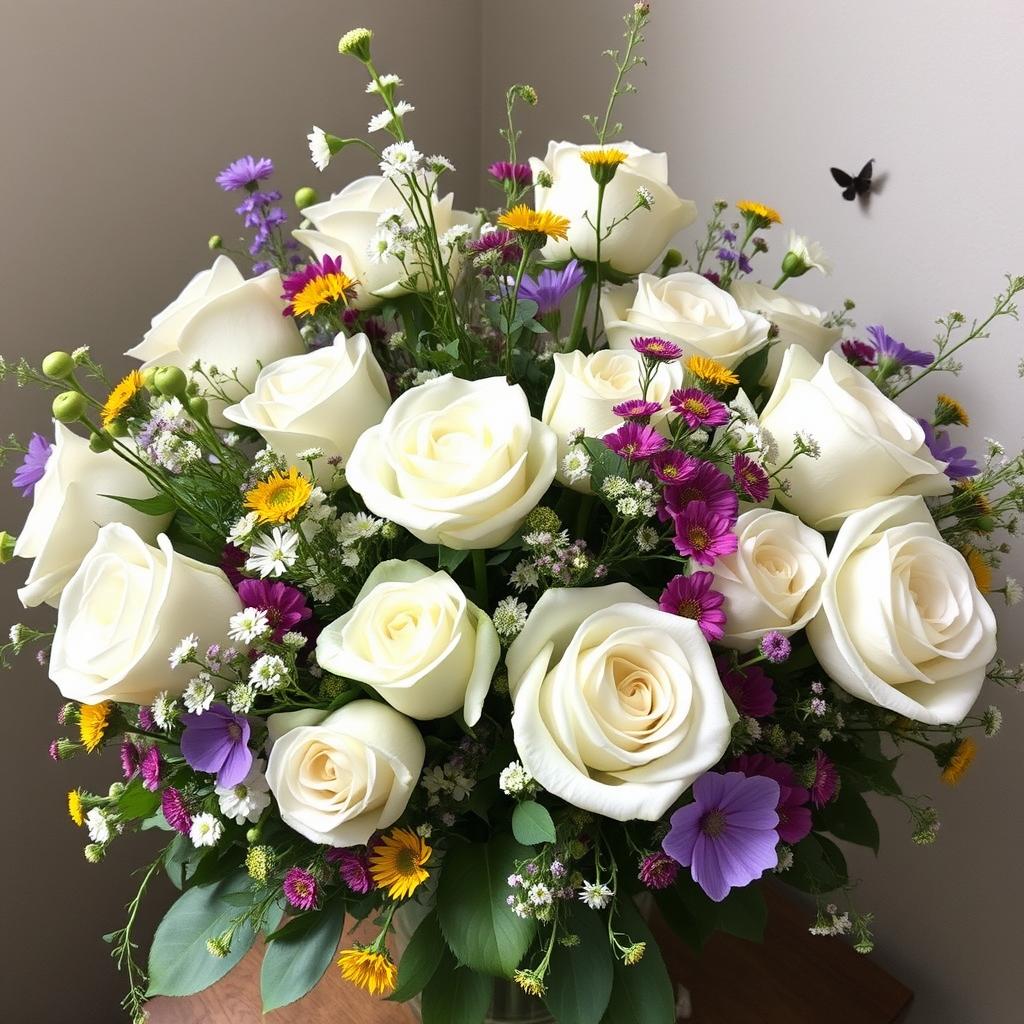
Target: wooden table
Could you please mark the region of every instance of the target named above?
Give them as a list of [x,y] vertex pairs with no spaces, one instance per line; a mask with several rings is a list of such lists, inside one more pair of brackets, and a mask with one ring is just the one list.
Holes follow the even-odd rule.
[[[809,912],[778,887],[767,886],[769,917],[765,944],[752,943],[720,933],[713,937],[699,956],[657,921],[652,923],[675,980],[689,990],[692,1013],[683,1019],[695,1024],[867,1024],[894,1024],[903,1018],[912,999],[912,992],[843,940],[813,937],[807,932]],[[217,986],[187,999],[158,998],[150,1003],[151,1024],[276,1024],[413,1024],[415,1017],[405,1006],[374,1000],[340,978],[340,973],[332,967],[317,988],[301,1003],[261,1017],[258,977],[263,950],[256,948]],[[357,929],[353,937],[366,939],[366,932]]]

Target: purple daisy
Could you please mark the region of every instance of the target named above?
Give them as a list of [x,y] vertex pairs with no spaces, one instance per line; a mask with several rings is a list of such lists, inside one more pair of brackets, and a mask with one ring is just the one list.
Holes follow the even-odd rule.
[[274,173],[274,166],[272,160],[264,157],[258,158],[248,155],[234,161],[230,164],[216,176],[216,183],[225,191],[232,191],[242,189],[251,189],[260,181],[268,178]]
[[33,432],[22,462],[15,472],[12,483],[15,488],[21,488],[22,497],[29,497],[33,495],[35,485],[43,476],[49,459],[53,449],[52,443],[42,435]]
[[814,772],[814,777],[809,786],[810,799],[815,807],[823,807],[833,799],[838,789],[839,781],[838,773],[832,761],[822,750],[816,749],[814,753],[814,760],[811,765]]
[[674,343],[659,337],[634,337],[631,341],[632,348],[645,358],[660,362],[666,362],[680,358],[683,354],[683,349]]
[[188,764],[196,770],[216,775],[218,785],[226,789],[242,783],[251,768],[253,757],[248,745],[251,729],[250,723],[244,716],[235,714],[223,703],[215,703],[203,714],[183,713],[180,719],[185,728],[181,738],[181,752]]
[[267,620],[273,631],[272,637],[275,643],[280,643],[285,633],[295,628],[312,617],[312,612],[302,592],[280,581],[273,582],[261,579],[245,579],[236,585],[236,589],[245,607],[250,607],[264,610],[267,614]]
[[785,635],[778,631],[772,630],[763,635],[759,644],[760,653],[770,662],[774,664],[781,664],[789,658],[792,652],[792,646],[790,641]]
[[631,399],[614,405],[612,409],[613,414],[629,422],[645,424],[662,409],[661,403],[639,399]]
[[170,827],[182,835],[188,835],[192,825],[192,816],[183,796],[177,789],[168,788],[163,791],[161,802],[163,814]]
[[757,463],[744,454],[736,454],[733,460],[732,468],[734,482],[746,496],[756,503],[767,499],[771,490],[771,484],[770,479],[764,469]]
[[694,802],[679,809],[671,816],[671,828],[663,843],[664,851],[683,866],[689,866],[693,878],[713,901],[722,902],[733,887],[744,886],[761,877],[764,872],[777,866],[778,820],[779,784],[773,779],[761,776],[748,777],[737,771],[724,774],[709,772],[699,778],[692,787]]
[[638,874],[638,878],[645,887],[654,891],[660,891],[671,887],[675,883],[681,866],[672,858],[663,852],[657,851],[645,857],[641,862]]
[[651,426],[634,423],[626,423],[616,430],[604,436],[602,440],[606,447],[628,461],[642,461],[650,459],[666,448],[670,442]]
[[316,907],[318,898],[318,888],[316,878],[307,870],[297,867],[291,867],[284,877],[282,887],[285,898],[291,906],[299,910],[306,911],[312,910]]
[[687,504],[680,514],[674,517],[675,531],[674,543],[677,551],[683,556],[692,558],[701,565],[711,565],[720,557],[734,552],[738,545],[738,539],[732,531],[733,521],[714,512],[704,502],[692,501]]
[[521,163],[514,163],[507,161],[498,161],[489,166],[488,173],[497,181],[503,185],[511,183],[519,189],[527,188],[533,184],[533,178],[532,171],[529,165]]
[[724,601],[723,595],[711,589],[714,578],[713,573],[698,571],[689,576],[677,575],[668,584],[659,599],[659,608],[668,613],[695,620],[708,641],[713,642],[722,639],[727,615],[720,609]]
[[734,522],[738,513],[738,497],[733,488],[731,479],[712,463],[700,460],[690,460],[694,463],[687,475],[677,483],[665,488],[663,492],[663,509],[659,516],[664,521],[677,517],[687,505],[693,502],[702,502],[715,514]]
[[881,325],[874,325],[866,328],[867,333],[871,336],[877,355],[878,360],[886,359],[891,360],[901,366],[909,366],[928,367],[934,360],[934,356],[927,352],[911,349],[890,336]]
[[154,746],[148,749],[141,758],[139,769],[140,776],[146,789],[152,792],[157,791],[160,783],[162,764],[162,760],[158,749]]
[[127,780],[131,779],[139,769],[140,759],[140,751],[138,746],[132,741],[127,739],[122,741],[119,752],[123,778]]
[[[538,305],[537,316],[543,316],[558,310],[567,296],[575,290],[583,280],[585,275],[577,260],[573,259],[561,270],[543,269],[535,279],[525,275],[520,283],[519,298],[534,302]],[[509,280],[510,291],[515,282]]]
[[686,388],[673,391],[670,397],[670,403],[673,410],[681,416],[691,430],[701,427],[718,427],[728,422],[730,417],[728,408],[712,396],[697,388]]
[[328,851],[325,856],[326,860],[337,864],[341,878],[352,891],[361,895],[369,893],[374,886],[369,864],[368,852],[351,849],[334,848]]
[[155,727],[155,722],[152,711],[148,706],[139,706],[137,714],[138,727],[147,732],[152,731]]
[[766,754],[743,754],[730,762],[728,770],[741,772],[748,777],[766,777],[778,782],[780,795],[776,809],[779,819],[777,831],[781,841],[792,845],[802,840],[810,833],[812,826],[811,810],[807,805],[810,795],[807,789],[799,785],[794,769],[789,765],[775,760]]
[[730,666],[727,658],[719,656],[716,661],[722,683],[738,712],[744,717],[765,718],[773,714],[776,704],[776,696],[772,679],[757,665],[751,665],[741,668]]
[[[670,449],[655,456],[651,463],[651,467],[656,477],[662,482],[668,485],[674,485],[684,481],[696,473],[699,464],[698,460],[678,450]],[[662,520],[666,522],[669,517],[666,513]]]
[[478,253],[484,253],[498,250],[504,263],[516,263],[521,259],[522,250],[512,232],[500,229],[483,232],[478,239],[471,241],[468,245],[469,250]]
[[957,480],[978,475],[979,467],[976,461],[967,457],[967,448],[963,446],[953,446],[948,431],[936,430],[930,422],[919,417],[918,421],[924,432],[926,445],[935,459],[946,464],[944,472],[950,479]]
[[850,339],[842,341],[841,350],[848,362],[855,366],[872,366],[876,364],[877,353],[875,347],[858,339]]
[[289,317],[294,315],[294,300],[308,284],[328,275],[342,275],[342,258],[325,255],[319,258],[314,257],[304,267],[285,277],[282,281],[283,290],[281,297],[287,300],[288,304],[283,311],[282,316]]

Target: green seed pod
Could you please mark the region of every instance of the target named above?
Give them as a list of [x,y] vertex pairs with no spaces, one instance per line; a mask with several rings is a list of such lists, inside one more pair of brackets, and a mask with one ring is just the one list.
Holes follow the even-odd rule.
[[316,190],[309,186],[305,186],[298,189],[295,194],[294,199],[295,204],[298,209],[302,210],[311,205],[316,204],[318,197]]
[[87,409],[87,403],[85,397],[77,391],[64,391],[53,400],[52,409],[54,418],[60,422],[67,424],[73,423],[81,419]]
[[112,441],[108,433],[102,432],[94,432],[90,434],[89,443],[90,450],[98,454],[111,450],[112,445]]
[[187,375],[179,368],[172,365],[158,368],[154,376],[154,383],[157,389],[161,394],[169,397],[174,396],[184,396],[187,390],[188,384]]
[[74,372],[74,362],[70,354],[60,349],[47,355],[41,363],[43,373],[52,379],[57,380],[69,377]]

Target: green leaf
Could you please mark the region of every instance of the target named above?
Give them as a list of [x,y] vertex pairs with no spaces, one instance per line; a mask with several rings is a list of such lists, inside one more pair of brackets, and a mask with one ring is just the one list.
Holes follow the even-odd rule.
[[760,379],[764,374],[767,366],[769,353],[771,346],[766,345],[740,362],[735,371],[739,379],[739,386],[747,395],[753,401],[760,386]]
[[616,958],[614,965],[614,981],[608,1006],[601,1024],[675,1024],[676,1018],[674,990],[656,941],[632,902],[626,899],[617,901],[616,906],[619,912],[614,923],[615,930],[626,935],[633,942],[646,942],[646,951],[642,960],[634,966],[627,966]]
[[591,485],[595,493],[600,493],[600,489],[603,482],[608,476],[620,476],[625,477],[627,473],[625,461],[619,456],[606,447],[602,440],[588,437],[584,437],[581,442],[591,459]]
[[655,898],[663,917],[676,933],[695,949],[700,950],[718,926],[717,910],[715,905],[688,875],[681,875],[674,886],[656,893]]
[[207,951],[206,940],[219,936],[227,929],[239,910],[223,899],[226,894],[246,890],[251,883],[246,873],[238,872],[221,882],[189,889],[172,906],[156,930],[149,956],[149,995],[187,996],[202,991],[222,978],[242,959],[254,943],[255,933],[250,926],[240,927],[234,935],[230,954],[223,958],[214,957]]
[[544,806],[533,800],[520,802],[514,810],[512,818],[512,829],[516,840],[525,845],[537,845],[543,843],[554,843],[556,839],[555,825],[549,812]]
[[117,800],[119,814],[122,820],[134,820],[142,818],[148,818],[155,813],[160,806],[161,800],[159,793],[148,790],[144,785],[141,779],[136,778],[127,785],[123,793]]
[[779,876],[780,880],[800,890],[814,894],[828,893],[846,885],[849,879],[845,858],[835,843],[819,833],[812,833],[793,847],[794,861],[791,868]]
[[164,860],[164,868],[171,882],[180,890],[194,871],[198,861],[197,852],[186,835],[176,834],[166,849]]
[[152,516],[163,516],[174,512],[178,507],[173,498],[165,493],[160,493],[152,497],[144,499],[105,494],[100,496],[123,503],[144,514]]
[[551,970],[547,976],[548,992],[544,1002],[559,1024],[600,1024],[610,999],[614,977],[614,966],[604,916],[575,902],[570,908],[565,921],[565,931],[579,936],[579,945],[569,948],[557,945],[552,957]]
[[444,950],[440,964],[433,977],[423,992],[421,1010],[422,1024],[482,1024],[493,999],[493,983],[490,978],[458,965],[448,950]]
[[852,787],[843,786],[834,802],[829,804],[815,814],[815,825],[839,838],[858,845],[869,847],[877,854],[879,849],[880,837],[878,825],[864,797]]
[[432,911],[419,923],[399,961],[396,989],[388,998],[397,1002],[405,1002],[420,993],[435,975],[445,951],[445,946],[438,922],[436,911]]
[[507,877],[514,872],[517,861],[526,861],[531,855],[529,848],[520,845],[508,834],[498,834],[487,843],[459,843],[452,846],[445,859],[439,885],[437,903],[440,926],[448,946],[461,963],[476,971],[497,976],[510,977],[532,942],[535,926],[533,920],[517,918],[506,904]]
[[469,550],[456,550],[438,544],[436,548],[438,567],[450,573],[454,572],[471,553]]
[[308,915],[308,924],[303,932],[280,938],[268,944],[262,966],[260,985],[264,1013],[292,1003],[303,997],[318,983],[333,959],[343,929],[345,914],[345,903],[343,899],[334,899],[326,904],[321,910]]
[[738,937],[755,942],[762,942],[767,921],[767,909],[760,885],[755,882],[742,887],[734,888],[722,902],[717,905],[717,927],[722,930]]

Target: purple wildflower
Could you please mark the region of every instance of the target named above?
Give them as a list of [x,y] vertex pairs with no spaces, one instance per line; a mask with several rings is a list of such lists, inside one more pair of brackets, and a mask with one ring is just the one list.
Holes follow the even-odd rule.
[[273,631],[272,637],[275,643],[280,643],[285,633],[293,629],[312,617],[312,613],[302,592],[280,581],[273,582],[260,579],[246,579],[237,585],[236,589],[245,607],[250,607],[264,610],[267,614],[267,620]]
[[772,630],[765,634],[761,639],[759,646],[761,654],[770,662],[777,664],[785,662],[790,656],[792,652],[792,645],[788,638],[778,631]]
[[651,458],[668,447],[669,441],[650,426],[634,423],[625,423],[616,430],[603,437],[603,442],[607,448],[628,461],[643,461]]
[[729,229],[725,229],[722,233],[723,240],[730,245],[736,242],[737,236],[735,232]]
[[714,271],[705,271],[702,276],[710,282],[716,285],[720,285],[721,279],[719,274]]
[[732,486],[732,481],[712,463],[692,458],[689,470],[679,481],[663,489],[663,507],[659,515],[663,522],[678,516],[687,505],[693,502],[702,502],[715,514],[734,522],[738,513],[738,498]]
[[747,255],[741,252],[739,253],[737,262],[739,270],[741,274],[751,274],[753,271],[753,267],[751,262]]
[[512,232],[502,229],[485,231],[478,239],[471,241],[468,245],[469,250],[478,253],[484,253],[491,252],[496,250],[500,252],[501,261],[505,263],[516,263],[521,259],[522,250]]
[[729,765],[729,770],[741,772],[748,777],[765,777],[777,781],[779,788],[779,798],[776,810],[779,818],[777,832],[781,841],[790,844],[795,844],[803,839],[810,833],[812,826],[811,810],[806,806],[810,795],[807,789],[798,784],[795,771],[790,765],[777,761],[765,754],[745,754],[733,759]]
[[123,778],[127,780],[131,779],[139,769],[141,753],[138,746],[132,741],[127,739],[122,741],[119,751]]
[[701,565],[711,565],[720,557],[734,552],[738,545],[738,539],[732,531],[733,521],[717,514],[702,501],[690,501],[675,518],[675,530],[674,545],[681,555],[692,558]]
[[979,467],[976,461],[966,457],[968,449],[964,446],[953,446],[948,431],[936,430],[931,423],[924,419],[917,419],[925,434],[925,443],[933,457],[937,460],[946,464],[944,472],[950,479],[957,480],[978,475]]
[[227,544],[221,554],[220,566],[233,586],[238,586],[244,579],[241,573],[248,557],[244,550],[232,544]]
[[273,162],[268,158],[262,157],[258,159],[248,155],[234,161],[216,176],[216,183],[225,191],[233,191],[243,189],[252,189],[260,181],[269,178],[274,172]]
[[839,781],[838,773],[833,763],[823,751],[816,748],[812,765],[815,774],[809,788],[811,802],[817,807],[823,807],[833,799],[837,792]]
[[930,365],[934,360],[934,356],[927,352],[911,349],[888,335],[882,325],[874,325],[866,328],[867,332],[871,337],[879,360],[886,359],[891,360],[901,366],[912,366],[925,367]]
[[659,337],[636,337],[631,339],[631,344],[634,350],[647,359],[662,362],[666,362],[680,358],[683,354],[683,349],[674,343]]
[[726,658],[719,656],[716,661],[722,683],[738,712],[744,717],[765,718],[773,714],[776,704],[776,696],[772,679],[757,665],[752,665],[741,668],[732,667]]
[[[576,289],[583,280],[585,275],[577,260],[573,259],[561,270],[543,269],[535,279],[525,275],[520,283],[519,298],[537,303],[537,316],[543,316],[558,310],[567,296]],[[511,287],[515,282],[509,280],[507,284]]]
[[163,791],[162,798],[162,810],[165,818],[171,828],[183,835],[188,835],[192,825],[192,816],[186,804],[183,796],[177,789],[168,788]]
[[714,575],[708,572],[698,571],[689,576],[677,575],[668,584],[659,599],[659,606],[663,611],[696,621],[706,639],[712,642],[722,639],[727,615],[720,609],[724,601],[723,595],[709,588],[714,581]]
[[744,886],[757,879],[766,871],[777,866],[778,820],[779,784],[773,779],[761,776],[748,777],[737,771],[724,774],[709,772],[699,778],[692,787],[694,802],[679,809],[671,816],[671,828],[663,843],[664,851],[682,865],[690,867],[693,878],[713,901],[721,903],[733,887]]
[[757,463],[744,454],[740,453],[734,456],[732,467],[734,481],[741,491],[753,501],[758,502],[766,500],[771,490],[770,478],[763,468]]
[[872,366],[876,364],[877,353],[874,346],[857,339],[850,339],[842,341],[841,350],[848,362],[855,366]]
[[529,165],[521,163],[514,163],[506,161],[499,161],[489,165],[488,172],[495,180],[503,185],[511,183],[515,185],[517,189],[525,189],[533,184],[533,178],[532,171]]
[[645,424],[649,422],[652,417],[662,410],[661,403],[639,399],[631,399],[614,405],[612,409],[613,414],[629,422]]
[[337,864],[341,878],[352,891],[361,895],[369,893],[373,887],[373,879],[370,871],[368,851],[362,850],[336,848],[328,851],[326,855],[326,860]]
[[50,744],[48,748],[48,756],[55,762],[61,761],[59,740],[54,739]]
[[146,789],[153,792],[157,791],[160,783],[162,762],[158,748],[154,746],[148,749],[142,757],[139,767],[140,776]]
[[253,757],[248,745],[251,729],[249,721],[243,716],[234,714],[225,704],[215,703],[202,715],[183,713],[180,719],[185,727],[181,739],[182,754],[189,765],[196,770],[216,775],[218,786],[229,788],[243,781],[251,768]]
[[281,297],[289,303],[283,311],[283,316],[287,317],[294,316],[293,301],[310,282],[331,274],[342,274],[342,258],[325,255],[319,258],[314,257],[302,268],[284,277],[282,283],[284,290]]
[[728,422],[730,417],[729,410],[724,404],[705,392],[697,388],[687,388],[674,390],[670,397],[670,403],[673,410],[682,417],[691,430],[701,427],[718,427]]
[[147,706],[139,706],[137,714],[138,727],[147,732],[152,731],[155,727],[155,721],[151,709]]
[[718,250],[717,257],[720,262],[727,263],[732,263],[736,261],[738,254],[736,251],[724,248]]
[[22,489],[22,497],[32,497],[36,483],[43,477],[46,466],[53,449],[52,443],[42,435],[34,432],[28,443],[26,453],[20,466],[16,469],[12,482],[13,487]]
[[675,883],[681,866],[672,858],[663,852],[657,851],[646,856],[641,862],[638,874],[638,878],[645,887],[651,890],[657,891],[669,888]]
[[318,888],[316,878],[307,870],[297,867],[293,867],[288,870],[283,880],[282,888],[286,899],[291,906],[299,910],[306,911],[312,910],[316,907],[318,896]]

